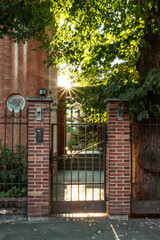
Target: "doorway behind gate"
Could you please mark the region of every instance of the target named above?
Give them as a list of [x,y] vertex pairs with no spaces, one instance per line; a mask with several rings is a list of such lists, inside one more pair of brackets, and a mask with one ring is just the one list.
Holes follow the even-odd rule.
[[81,111],[75,107],[69,110],[57,113],[57,123],[51,124],[51,211],[53,214],[70,213],[79,213],[106,212],[106,126],[103,122],[100,115],[95,115],[94,113]]

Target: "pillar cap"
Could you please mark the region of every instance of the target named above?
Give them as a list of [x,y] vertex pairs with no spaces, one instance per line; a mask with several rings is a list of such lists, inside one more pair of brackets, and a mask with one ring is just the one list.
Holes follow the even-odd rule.
[[28,101],[41,102],[53,102],[53,99],[50,97],[26,97],[27,102]]
[[125,99],[121,100],[118,98],[107,98],[104,100],[105,103],[110,102],[121,102],[128,101],[128,99]]

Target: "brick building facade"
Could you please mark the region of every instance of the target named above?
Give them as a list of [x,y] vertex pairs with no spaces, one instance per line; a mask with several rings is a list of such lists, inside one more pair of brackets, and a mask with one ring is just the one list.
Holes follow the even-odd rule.
[[0,92],[0,112],[6,106],[6,102],[8,97],[12,94],[21,94],[24,98],[29,97],[39,97],[39,89],[43,88],[47,89],[47,96],[51,96],[57,98],[56,94],[57,82],[57,71],[47,67],[43,62],[46,58],[45,52],[40,49],[34,51],[33,49],[37,48],[40,44],[40,43],[30,40],[24,44],[19,44],[12,42],[5,36],[4,39],[0,39],[0,87],[1,85]]

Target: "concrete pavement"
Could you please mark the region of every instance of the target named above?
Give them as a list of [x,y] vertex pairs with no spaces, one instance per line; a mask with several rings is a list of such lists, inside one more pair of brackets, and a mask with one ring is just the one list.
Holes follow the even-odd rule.
[[72,219],[60,219],[50,218],[49,220],[41,221],[29,221],[22,219],[11,221],[10,222],[9,218],[5,220],[3,219],[0,223],[0,240],[160,240],[160,219],[131,219],[127,221],[122,220],[120,221],[111,221],[106,218],[88,219],[83,218],[79,219],[74,218]]

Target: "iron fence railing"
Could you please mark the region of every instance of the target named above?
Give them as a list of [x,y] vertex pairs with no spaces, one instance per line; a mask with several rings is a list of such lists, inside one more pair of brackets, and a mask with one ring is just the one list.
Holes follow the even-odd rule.
[[139,123],[135,123],[131,128],[131,133],[132,167],[131,165],[132,173],[132,189],[131,193],[132,209],[132,213],[160,213],[160,210],[158,206],[160,203],[160,119],[150,119]]
[[5,109],[4,115],[0,117],[0,197],[8,197],[6,198],[15,197],[26,197],[27,195],[27,153],[28,145],[27,147],[28,141],[28,110],[24,112],[15,113],[14,110],[12,113]]

